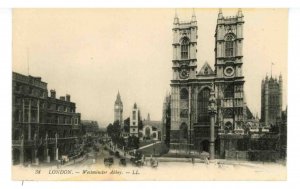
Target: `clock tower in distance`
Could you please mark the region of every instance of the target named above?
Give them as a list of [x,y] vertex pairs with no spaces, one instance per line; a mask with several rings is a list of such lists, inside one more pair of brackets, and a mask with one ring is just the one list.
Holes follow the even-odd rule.
[[123,126],[123,106],[120,95],[119,90],[117,96],[114,106],[114,121],[120,120],[119,121],[120,125]]

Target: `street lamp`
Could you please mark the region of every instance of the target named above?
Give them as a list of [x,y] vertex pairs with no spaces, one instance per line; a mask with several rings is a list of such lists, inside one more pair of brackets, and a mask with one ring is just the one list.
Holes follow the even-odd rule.
[[55,137],[55,159],[58,160],[58,135],[56,132]]
[[215,93],[213,87],[210,93],[209,103],[208,110],[208,111],[210,115],[210,159],[212,160],[214,159],[215,143],[214,145],[215,131],[215,116],[217,109],[216,104]]
[[191,119],[192,113],[192,108],[190,108],[190,112],[189,119],[190,124],[188,125],[190,125],[189,132],[189,154],[191,154],[191,150],[192,140],[192,117]]

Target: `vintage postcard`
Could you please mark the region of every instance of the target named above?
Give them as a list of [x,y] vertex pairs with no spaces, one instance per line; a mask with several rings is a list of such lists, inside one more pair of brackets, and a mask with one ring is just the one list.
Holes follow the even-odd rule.
[[287,99],[288,9],[249,9],[245,8],[223,9],[179,8],[175,9],[13,9],[12,113],[12,180],[19,180],[151,180],[287,180]]

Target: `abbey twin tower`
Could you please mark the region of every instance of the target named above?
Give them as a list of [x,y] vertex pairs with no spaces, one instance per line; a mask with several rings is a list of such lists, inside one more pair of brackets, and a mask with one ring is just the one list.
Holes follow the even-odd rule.
[[210,125],[210,117],[208,108],[211,91],[214,91],[216,102],[216,110],[215,119],[216,135],[219,133],[242,133],[246,107],[244,96],[244,78],[242,69],[243,65],[243,27],[244,23],[242,11],[240,8],[234,17],[224,17],[221,9],[219,10],[215,32],[215,44],[214,53],[215,57],[214,68],[213,70],[206,61],[198,70],[197,55],[197,47],[198,29],[196,16],[194,12],[190,21],[186,22],[181,22],[176,12],[174,19],[173,28],[173,53],[172,68],[173,74],[171,82],[171,116],[170,143],[192,143],[198,148],[205,150],[209,149]]

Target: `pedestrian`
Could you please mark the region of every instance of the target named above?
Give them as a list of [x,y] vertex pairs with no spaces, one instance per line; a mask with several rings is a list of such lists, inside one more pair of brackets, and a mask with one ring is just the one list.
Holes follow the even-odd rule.
[[205,157],[205,162],[208,166],[209,162],[209,161],[207,157]]

